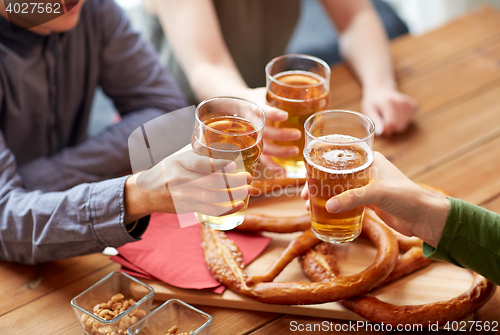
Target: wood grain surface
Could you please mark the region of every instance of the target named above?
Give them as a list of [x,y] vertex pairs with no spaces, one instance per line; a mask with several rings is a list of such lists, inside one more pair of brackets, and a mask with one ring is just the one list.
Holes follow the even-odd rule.
[[[471,286],[472,276],[469,271],[443,262],[436,262],[430,266],[391,284],[376,290],[375,295],[384,301],[400,305],[422,304],[452,299],[464,292]],[[227,290],[221,295],[205,292],[175,288],[163,283],[147,281],[148,285],[154,286],[156,299],[165,300],[177,297],[189,303],[203,305],[260,311],[322,317],[322,318],[361,321],[365,319],[336,302],[321,304],[297,306],[274,305],[261,303],[252,299]],[[351,243],[335,246],[335,253],[342,276],[355,274],[367,268],[374,261],[376,254],[376,248],[368,241],[359,239]],[[281,197],[268,198],[251,204],[248,211],[273,216],[294,216],[306,213],[303,200],[299,197],[282,195]],[[283,234],[265,233],[274,240],[264,252],[246,268],[249,276],[263,274],[287,246],[292,239],[296,237],[301,233]],[[298,261],[294,259],[274,281],[279,282],[305,282],[310,281],[303,272]]]
[[[500,60],[500,11],[486,7],[456,20],[440,28],[420,36],[403,36],[391,44],[397,77],[401,90],[417,99],[421,108],[408,132],[388,138],[375,138],[375,148],[387,156],[410,178],[440,187],[455,196],[500,213]],[[90,255],[34,266],[0,263],[0,335],[21,334],[83,334],[70,305],[71,299],[119,266],[102,255]],[[349,321],[300,315],[278,308],[271,312],[196,305],[214,317],[211,334],[249,334],[256,335],[279,334],[329,334],[346,332],[315,330],[302,332],[293,330],[292,325],[320,325],[326,321],[335,326],[349,325]],[[445,299],[469,286],[470,278],[466,271],[443,264],[435,264],[430,267],[378,291],[377,296],[388,301],[406,302],[436,299],[441,293]],[[330,108],[360,110],[361,86],[347,66],[340,64],[332,68]],[[375,251],[369,244],[359,241],[354,244],[338,250],[343,272],[348,273],[369,260],[367,255]],[[500,289],[493,298],[473,315],[474,321],[500,321]],[[252,203],[252,210],[260,211],[262,206],[280,212],[303,211],[303,204],[290,205],[291,198],[283,202],[275,199],[273,204],[262,201]],[[358,264],[349,260],[361,249],[365,258]],[[260,271],[262,266],[256,262],[249,267],[249,272]],[[293,272],[293,265],[282,276],[301,276]],[[356,332],[360,334],[372,334],[366,327]],[[443,281],[447,282],[447,290],[440,289]],[[408,332],[383,332],[397,334],[407,334]],[[477,334],[493,334],[482,330]]]

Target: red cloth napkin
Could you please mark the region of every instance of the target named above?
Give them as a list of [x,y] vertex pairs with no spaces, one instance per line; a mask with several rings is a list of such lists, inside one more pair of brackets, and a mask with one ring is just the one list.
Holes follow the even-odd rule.
[[[195,224],[180,228],[179,219],[175,214],[156,213],[151,215],[149,227],[143,235],[141,241],[130,243],[118,248],[119,255],[110,258],[122,265],[125,271],[139,275],[144,278],[152,279],[156,278],[170,285],[182,288],[193,289],[210,289],[222,294],[223,289],[216,289],[222,285],[215,280],[207,268],[201,246],[200,224]],[[270,238],[255,234],[251,234],[229,231],[225,234],[236,243],[242,252],[244,264],[248,264],[261,254],[270,242]],[[180,219],[184,222],[198,222],[192,213],[180,215]]]

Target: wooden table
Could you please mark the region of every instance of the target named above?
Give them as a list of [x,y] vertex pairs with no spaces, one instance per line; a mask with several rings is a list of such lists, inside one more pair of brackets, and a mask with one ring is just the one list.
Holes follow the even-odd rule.
[[[404,36],[392,44],[398,80],[402,91],[419,100],[420,111],[410,129],[404,134],[389,138],[377,138],[375,147],[412,179],[440,187],[457,197],[500,213],[500,89],[500,12],[491,8],[485,8],[420,37]],[[0,263],[0,334],[83,334],[69,303],[72,298],[112,271],[118,270],[120,266],[103,255],[96,254],[33,266]],[[299,333],[290,331],[290,321],[306,324],[321,323],[323,319],[199,306],[214,317],[211,334],[276,334]],[[332,108],[359,110],[361,93],[360,86],[344,65],[332,68]],[[495,296],[475,314],[475,320],[500,321],[500,289]]]

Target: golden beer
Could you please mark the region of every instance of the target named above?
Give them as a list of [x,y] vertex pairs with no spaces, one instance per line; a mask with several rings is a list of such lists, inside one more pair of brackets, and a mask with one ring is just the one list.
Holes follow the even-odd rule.
[[[236,170],[228,173],[248,172],[253,176],[258,161],[263,149],[262,130],[265,120],[264,112],[259,108],[261,115],[253,120],[260,120],[262,124],[256,124],[245,118],[238,116],[232,116],[227,114],[245,115],[244,109],[240,108],[246,103],[251,104],[247,100],[228,98],[216,98],[219,100],[212,103],[219,108],[219,104],[235,107],[233,111],[216,108],[220,113],[214,113],[210,111],[204,115],[203,121],[198,119],[199,124],[192,138],[192,148],[197,154],[217,159],[233,160],[237,166]],[[226,215],[222,213],[218,216],[212,216],[201,213],[195,213],[196,218],[203,224],[214,229],[225,230],[232,229],[243,222],[250,195],[249,193],[245,199],[245,207],[237,212]],[[230,186],[226,183],[229,201],[221,204],[235,207],[231,194]],[[221,178],[226,171],[219,171],[223,173]]]
[[327,110],[312,115],[305,123],[306,147],[303,153],[306,168],[309,194],[312,232],[321,240],[332,243],[340,243],[352,241],[361,233],[364,210],[364,206],[359,206],[347,212],[333,214],[328,212],[325,207],[329,199],[345,191],[359,188],[367,185],[370,180],[370,167],[373,163],[374,157],[372,148],[375,125],[367,116],[356,112],[339,110]]
[[[300,130],[302,134],[301,139],[294,141],[272,141],[272,143],[282,146],[296,146],[300,149],[296,156],[283,158],[273,156],[273,160],[285,169],[288,177],[305,177],[305,172],[302,154],[305,145],[304,134],[304,123],[308,117],[317,112],[327,108],[329,99],[329,78],[330,72],[328,66],[321,60],[310,56],[294,55],[285,55],[271,62],[266,69],[268,78],[267,93],[267,100],[270,105],[285,111],[289,113],[288,120],[281,122],[271,122],[272,126],[280,128],[294,128]],[[283,71],[279,71],[281,63],[286,63]],[[271,72],[276,68],[278,72]],[[303,70],[308,67],[311,70]]]
[[[241,153],[245,170],[253,175],[255,168],[263,149],[263,145],[262,138],[260,138],[255,126],[247,120],[236,117],[226,116],[212,118],[204,122],[209,130],[204,132],[200,140],[193,136],[192,146],[194,151],[198,154],[216,159],[222,159],[233,160],[240,151]],[[215,132],[210,130],[217,130]]]

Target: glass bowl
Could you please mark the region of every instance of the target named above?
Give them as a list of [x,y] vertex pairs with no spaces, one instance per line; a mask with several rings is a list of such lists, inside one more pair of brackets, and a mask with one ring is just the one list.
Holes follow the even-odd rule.
[[[150,311],[154,293],[153,288],[124,273],[116,271],[111,273],[71,300],[71,304],[79,322],[84,334],[91,335],[97,334],[102,335],[121,335],[126,334],[128,328],[133,324],[145,317]],[[132,300],[136,302],[132,306]],[[106,304],[111,300],[112,304]],[[95,315],[95,311],[101,316]],[[124,295],[122,300],[120,295]]]
[[[129,328],[127,332],[128,335],[162,335],[177,334],[208,335],[212,324],[212,316],[193,307],[177,299],[170,299],[157,308],[144,318]],[[168,333],[173,327],[177,327],[177,333]]]

